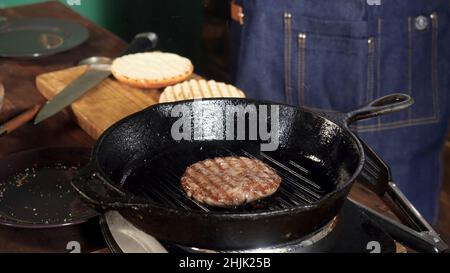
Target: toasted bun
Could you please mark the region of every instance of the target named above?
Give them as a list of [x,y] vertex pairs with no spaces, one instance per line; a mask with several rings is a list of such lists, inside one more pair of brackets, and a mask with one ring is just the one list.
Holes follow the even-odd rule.
[[159,101],[160,103],[203,98],[217,98],[224,97],[245,98],[245,93],[231,85],[220,82],[217,82],[213,80],[208,81],[202,80],[189,80],[175,85],[166,87],[164,91],[161,95]]
[[115,78],[122,82],[135,87],[142,88],[159,88],[175,84],[186,80],[193,72],[193,66],[190,60],[173,53],[153,52],[146,53],[140,53],[127,55],[115,59],[111,67],[111,71]]

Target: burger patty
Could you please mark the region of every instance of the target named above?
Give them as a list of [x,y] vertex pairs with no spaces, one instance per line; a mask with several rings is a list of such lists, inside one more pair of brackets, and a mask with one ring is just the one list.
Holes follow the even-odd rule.
[[276,192],[280,185],[282,180],[280,176],[270,167],[258,159],[252,159],[245,157],[229,156],[231,157],[218,157],[198,162],[191,165],[186,169],[181,179],[181,184],[187,195],[191,198],[208,205],[224,207],[242,205],[271,195]]

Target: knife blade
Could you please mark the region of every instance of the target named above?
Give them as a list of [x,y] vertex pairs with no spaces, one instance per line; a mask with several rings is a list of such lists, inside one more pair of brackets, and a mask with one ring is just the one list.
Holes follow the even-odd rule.
[[35,125],[43,121],[59,112],[71,104],[87,92],[96,86],[105,79],[110,76],[111,72],[105,64],[103,68],[99,67],[96,65],[91,65],[91,67],[83,74],[72,82],[57,95],[51,100],[46,103],[44,107],[40,110],[35,119],[34,123]]
[[[112,61],[108,63],[102,61],[101,63],[91,64],[88,70],[83,74],[73,81],[57,95],[46,103],[38,113],[34,121],[35,125],[43,121],[59,112],[74,102],[83,95],[111,75],[110,65]],[[121,56],[134,53],[150,51],[155,48],[158,39],[155,33],[141,33],[135,36],[135,37],[126,50]]]

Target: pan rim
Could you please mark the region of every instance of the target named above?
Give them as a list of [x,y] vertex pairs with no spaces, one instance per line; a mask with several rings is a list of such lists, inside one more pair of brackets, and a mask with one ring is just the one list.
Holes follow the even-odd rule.
[[[139,208],[145,208],[160,209],[172,214],[188,213],[192,216],[193,215],[201,217],[208,216],[208,217],[234,219],[253,219],[282,216],[290,213],[294,213],[316,209],[333,197],[350,187],[362,171],[365,160],[365,154],[361,143],[357,136],[348,127],[343,121],[341,122],[326,117],[324,112],[318,112],[305,108],[293,105],[265,100],[259,100],[244,98],[205,98],[200,101],[243,101],[253,103],[272,105],[280,105],[296,109],[310,114],[314,116],[319,117],[339,127],[351,137],[358,150],[359,158],[357,166],[351,177],[340,184],[332,191],[324,195],[321,199],[310,204],[297,206],[289,208],[270,211],[264,211],[243,213],[227,212],[188,210],[165,207],[157,204],[149,203],[142,204]],[[115,184],[100,166],[97,156],[102,146],[104,140],[117,128],[127,121],[143,113],[164,105],[174,105],[199,101],[198,99],[192,99],[174,102],[157,103],[122,119],[118,121],[106,130],[98,139],[92,151],[91,161],[89,164],[93,165],[95,170],[100,174],[111,187],[115,187]],[[135,195],[121,188],[119,189],[128,196],[135,196]],[[336,111],[334,114],[344,114]]]

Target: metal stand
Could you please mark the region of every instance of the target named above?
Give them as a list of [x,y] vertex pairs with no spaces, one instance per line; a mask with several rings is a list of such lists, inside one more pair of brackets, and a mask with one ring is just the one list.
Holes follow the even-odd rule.
[[370,217],[396,240],[406,246],[420,252],[435,253],[446,253],[450,252],[449,246],[440,238],[440,236],[392,181],[390,168],[382,161],[368,145],[361,140],[366,156],[366,161],[359,182],[380,196],[402,222],[402,223],[397,222],[357,202],[353,200],[349,200],[366,210]]

